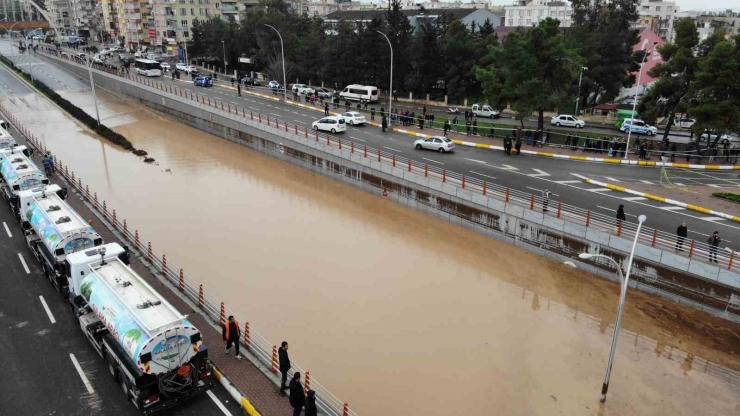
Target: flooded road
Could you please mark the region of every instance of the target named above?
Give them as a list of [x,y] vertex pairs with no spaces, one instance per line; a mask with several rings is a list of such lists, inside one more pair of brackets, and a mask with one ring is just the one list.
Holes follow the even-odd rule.
[[[291,357],[362,416],[401,415],[723,415],[740,413],[740,328],[636,291],[630,291],[606,406],[598,404],[618,298],[617,285],[441,221],[171,121],[99,91],[102,120],[158,161],[154,166],[82,130],[47,102],[29,95],[4,101],[48,147],[123,218],[147,241],[198,280],[272,342],[289,341]],[[63,93],[68,100],[89,109],[92,103],[86,91]]]

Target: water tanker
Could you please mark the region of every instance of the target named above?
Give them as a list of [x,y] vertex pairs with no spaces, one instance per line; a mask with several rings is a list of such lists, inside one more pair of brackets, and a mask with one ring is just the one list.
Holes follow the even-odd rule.
[[0,150],[0,179],[3,181],[2,192],[4,198],[9,201],[13,201],[19,191],[29,189],[49,182],[45,175],[33,162],[30,157],[25,154],[26,146],[19,146],[7,149]]

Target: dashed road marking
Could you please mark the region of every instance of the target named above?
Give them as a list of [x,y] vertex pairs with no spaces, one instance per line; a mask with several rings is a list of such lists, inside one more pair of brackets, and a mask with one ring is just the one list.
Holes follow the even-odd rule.
[[[545,192],[542,190],[537,188],[529,187],[525,187],[528,189],[533,190],[541,194],[541,193]],[[550,192],[551,195],[559,197],[560,195]]]
[[643,197],[628,197],[624,198],[620,198],[627,201],[638,201],[647,200],[647,198]]
[[45,300],[43,297],[44,296],[39,296],[40,301],[48,316],[52,324],[54,324],[56,321]]
[[566,180],[562,181],[554,181],[555,183],[562,184],[571,184],[580,183],[583,181],[575,180]]
[[606,188],[596,188],[594,189],[583,189],[585,190],[593,192],[608,192],[613,190]]
[[661,209],[671,211],[679,210],[683,210],[685,209],[684,207],[676,206],[671,206],[669,207],[658,207]]
[[228,416],[232,416],[232,415],[226,407],[222,404],[211,390],[207,390],[206,394],[209,396],[216,405],[223,413],[224,415]]
[[294,120],[294,122],[303,124],[307,124],[306,122],[299,120]]
[[712,222],[719,221],[724,221],[728,220],[726,218],[716,217],[705,217],[701,219]]
[[402,153],[402,151],[395,149],[389,147],[383,146],[383,148],[388,149],[392,151],[399,152],[397,153]]
[[573,173],[569,173],[573,176],[577,177],[581,179],[586,179],[588,178],[584,176],[579,174]]
[[9,238],[12,238],[12,234],[10,230],[9,229],[9,228],[5,222],[3,222],[4,227]]
[[366,140],[355,137],[354,136],[350,136],[351,139],[356,140],[363,142],[366,142]]
[[482,164],[486,164],[486,162],[485,161],[477,160],[466,158],[465,159],[469,161],[478,163]]
[[536,174],[528,174],[528,176],[533,177],[538,177],[551,176],[550,174],[543,171],[539,169],[533,168],[531,169],[537,172]]
[[488,175],[477,172],[471,170],[470,172],[475,174],[478,175],[483,176],[494,180],[497,178]]
[[444,165],[444,163],[442,162],[436,161],[431,159],[423,158],[425,160],[442,165]]
[[505,164],[502,164],[503,167],[499,167],[499,169],[508,170],[519,170],[519,169],[513,166]]
[[[614,211],[614,209],[613,208],[609,208],[597,205],[597,207],[608,211]],[[632,214],[626,213],[625,214],[626,216],[637,217],[637,216]]]
[[607,177],[605,176],[603,177],[611,181],[615,182],[619,182],[621,181],[617,179],[612,177]]
[[30,271],[24,259],[22,254],[20,253],[18,253],[18,256],[27,274],[30,274]]
[[88,379],[85,375],[79,363],[74,355],[75,354],[70,353],[70,360],[71,358],[73,364],[82,380],[89,394],[93,394],[94,390],[91,384]]

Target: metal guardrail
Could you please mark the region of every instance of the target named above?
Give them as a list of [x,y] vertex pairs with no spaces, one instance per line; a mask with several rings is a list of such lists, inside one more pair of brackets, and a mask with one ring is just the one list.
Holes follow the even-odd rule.
[[[73,187],[77,190],[79,196],[97,210],[142,256],[146,257],[149,264],[163,277],[206,314],[212,321],[224,324],[227,316],[233,315],[244,324],[242,344],[267,367],[277,374],[277,346],[273,344],[253,328],[248,320],[241,320],[236,313],[228,308],[211,293],[204,289],[203,284],[199,283],[166,258],[165,254],[154,250],[150,242],[145,244],[137,229],[132,232],[125,218],[122,223],[115,210],[108,206],[106,201],[100,202],[96,192],[91,192],[88,186],[83,186],[81,178],[76,176],[61,160],[55,158],[54,162],[57,172]],[[316,391],[317,407],[325,414],[331,416],[359,416],[356,412],[350,408],[347,403],[342,401],[295,363],[291,362],[292,366],[289,376],[298,371],[304,374],[304,382],[306,390],[311,389]],[[0,104],[0,109],[29,143],[43,153],[48,150],[6,107]]]

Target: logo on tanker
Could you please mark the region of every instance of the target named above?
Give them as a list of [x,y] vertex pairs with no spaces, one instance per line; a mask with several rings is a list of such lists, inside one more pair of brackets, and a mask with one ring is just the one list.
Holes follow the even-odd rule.
[[175,337],[169,338],[165,341],[158,344],[152,351],[153,359],[157,361],[172,361],[181,355],[180,351],[184,346],[186,349],[189,343],[189,337],[182,335],[180,335]]

